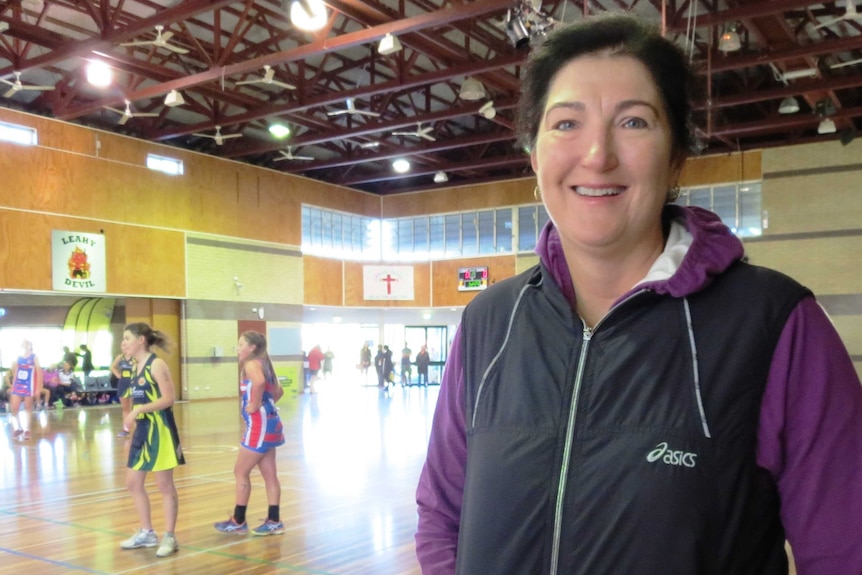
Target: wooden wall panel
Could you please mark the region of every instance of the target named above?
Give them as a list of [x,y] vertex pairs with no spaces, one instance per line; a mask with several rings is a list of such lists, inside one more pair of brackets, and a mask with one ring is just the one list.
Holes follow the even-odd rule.
[[533,194],[536,183],[535,177],[473,186],[464,186],[445,189],[436,188],[432,191],[409,193],[383,197],[382,218],[403,217],[430,214],[448,213],[469,210],[479,210],[537,202]]
[[[365,300],[363,292],[363,263],[357,262],[345,262],[345,300],[343,305],[347,307],[368,307],[401,308],[426,307],[431,306],[431,266],[427,263],[393,263],[390,265],[412,265],[414,275],[414,300]],[[374,265],[388,265],[378,263]]]
[[759,150],[741,153],[722,155],[713,155],[695,158],[691,158],[687,161],[680,178],[680,186],[685,187],[731,182],[758,180],[762,178],[762,154]]
[[338,260],[309,256],[303,256],[304,303],[308,305],[335,306],[343,306],[343,286],[342,261]]
[[0,252],[0,288],[17,290],[48,291],[53,290],[51,248],[51,230],[67,230],[96,234],[103,233],[106,241],[107,294],[145,294],[154,296],[185,297],[185,261],[184,238],[182,233],[150,228],[134,227],[96,221],[26,212],[14,212],[0,208],[0,238],[3,242],[3,248]]
[[[301,207],[303,203],[371,217],[380,217],[380,199],[373,195],[242,163],[130,138],[1,108],[0,120],[37,128],[40,146],[31,147],[0,143],[0,170],[5,178],[0,189],[0,206],[120,222],[273,242],[298,246],[301,242]],[[148,152],[184,161],[185,173],[181,176],[170,176],[147,169],[145,163]]]
[[487,265],[489,269],[489,285],[515,275],[515,256],[496,256],[491,258],[478,258],[435,261],[433,265],[433,281],[434,307],[456,307],[463,306],[470,302],[479,292],[474,291],[458,292],[458,269],[463,267],[480,266]]

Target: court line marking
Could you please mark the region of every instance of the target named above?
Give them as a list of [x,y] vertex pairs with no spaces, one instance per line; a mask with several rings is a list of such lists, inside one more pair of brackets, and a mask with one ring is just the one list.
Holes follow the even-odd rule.
[[68,569],[101,575],[113,575],[110,573],[97,570],[60,561],[58,561],[3,547],[0,547],[0,551],[16,556],[39,561]]

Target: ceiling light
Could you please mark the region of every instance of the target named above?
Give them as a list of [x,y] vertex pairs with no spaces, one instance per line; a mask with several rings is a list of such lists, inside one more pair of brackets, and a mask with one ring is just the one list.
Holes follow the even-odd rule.
[[381,40],[378,46],[378,53],[382,55],[387,55],[398,52],[402,50],[402,46],[398,38],[390,33],[387,33]]
[[396,159],[392,164],[393,169],[398,173],[405,173],[409,171],[411,166],[409,162],[405,159]]
[[448,175],[443,171],[439,171],[434,175],[433,180],[436,183],[444,183],[448,181]]
[[185,104],[185,100],[181,93],[176,90],[171,90],[165,97],[164,105],[169,107],[173,107],[180,106]]
[[785,81],[803,78],[807,78],[816,77],[818,70],[815,68],[806,68],[802,69],[787,71],[782,73],[781,76]]
[[741,42],[738,32],[733,28],[729,28],[724,31],[719,40],[718,49],[723,52],[732,52],[741,49]]
[[493,101],[489,100],[479,109],[479,114],[485,118],[490,120],[496,116],[496,111]]
[[291,4],[290,13],[290,18],[291,22],[296,28],[306,31],[316,31],[321,29],[326,24],[328,17],[325,6],[321,0],[293,0]]
[[799,112],[800,108],[798,101],[793,96],[788,96],[782,100],[777,111],[781,114],[793,114]]
[[459,94],[460,98],[468,101],[479,100],[485,97],[485,91],[481,82],[471,77],[467,77],[464,81],[461,86]]
[[520,15],[511,16],[513,12],[509,11],[505,25],[506,33],[513,46],[517,49],[530,45],[530,35],[526,25]]
[[836,126],[833,120],[829,118],[824,118],[820,123],[817,130],[818,134],[831,134],[836,132],[837,130]]
[[87,64],[86,73],[87,81],[92,85],[98,87],[106,87],[111,84],[112,78],[112,70],[108,65],[101,61],[97,60],[93,60]]
[[0,34],[1,34],[9,29],[9,25],[8,23],[4,21],[0,21]]
[[269,126],[268,130],[272,136],[278,139],[283,139],[290,135],[291,131],[289,127],[280,123],[276,123]]

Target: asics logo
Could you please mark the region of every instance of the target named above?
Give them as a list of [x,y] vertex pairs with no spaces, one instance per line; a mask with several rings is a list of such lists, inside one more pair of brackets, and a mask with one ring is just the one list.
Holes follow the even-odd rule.
[[655,448],[648,453],[646,458],[649,463],[660,461],[668,465],[681,466],[691,468],[695,467],[697,454],[695,453],[669,449],[667,441],[658,444]]

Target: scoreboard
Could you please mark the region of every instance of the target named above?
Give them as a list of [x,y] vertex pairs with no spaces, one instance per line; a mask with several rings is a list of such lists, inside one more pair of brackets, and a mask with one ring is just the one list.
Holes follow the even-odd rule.
[[477,291],[486,289],[488,285],[488,266],[473,267],[459,268],[458,273],[458,291]]

